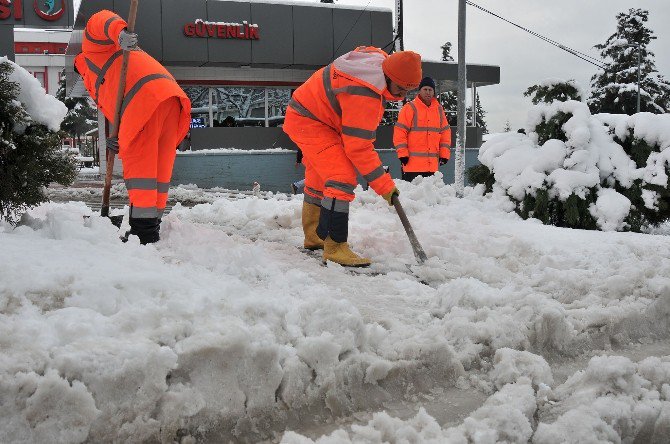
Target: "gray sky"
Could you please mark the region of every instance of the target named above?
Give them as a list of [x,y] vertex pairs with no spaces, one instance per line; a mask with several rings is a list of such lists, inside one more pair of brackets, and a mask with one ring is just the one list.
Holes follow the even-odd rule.
[[[522,95],[527,87],[547,78],[575,79],[587,92],[590,87],[590,77],[597,71],[596,67],[476,8],[467,7],[466,62],[501,66],[501,84],[479,88],[481,104],[487,112],[486,121],[491,132],[501,131],[508,119],[513,129],[524,126],[531,101]],[[615,15],[631,8],[649,9],[650,15],[647,24],[657,38],[649,48],[655,53],[655,60],[658,71],[670,79],[670,0],[518,0],[512,1],[490,0],[472,0],[473,2],[518,24],[581,52],[598,58],[594,45],[605,41],[616,29]],[[448,40],[453,44],[452,55],[457,58],[458,29],[457,24],[458,0],[404,0],[405,49],[415,50],[428,59],[440,59],[441,53],[440,46]],[[371,6],[395,9],[395,0],[369,0]],[[336,4],[366,6],[368,0],[337,0]]]

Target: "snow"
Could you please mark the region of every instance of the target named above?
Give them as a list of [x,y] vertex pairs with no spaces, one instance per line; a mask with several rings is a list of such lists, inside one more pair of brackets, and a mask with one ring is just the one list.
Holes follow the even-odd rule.
[[[463,200],[438,177],[398,183],[400,199],[430,260],[418,267],[396,214],[381,198],[359,187],[351,210],[350,241],[353,249],[374,259],[368,274],[354,274],[337,265],[322,266],[319,260],[302,253],[301,200],[281,194],[231,199],[223,197],[189,208],[177,204],[163,220],[160,243],[142,247],[134,236],[123,245],[115,228],[81,203],[45,204],[31,211],[18,228],[0,224],[0,427],[6,440],[38,442],[173,441],[179,435],[205,441],[259,441],[277,431],[284,442],[380,442],[393,438],[427,442],[547,442],[574,426],[581,436],[664,436],[669,420],[670,357],[657,356],[638,362],[610,355],[614,347],[668,338],[670,303],[670,238],[659,235],[568,230],[519,219],[501,194],[482,196],[483,188],[466,188]],[[383,411],[389,400],[414,404],[427,393],[436,398],[444,388],[487,394],[488,398],[454,424],[444,425],[424,410],[401,419]],[[553,359],[566,359],[590,350],[596,359],[563,382],[555,378],[547,364]],[[371,421],[308,436],[306,427],[361,412],[376,412]],[[179,187],[180,199],[199,198],[202,190]]]
[[231,148],[216,148],[214,149],[206,149],[190,151],[178,151],[177,156],[186,155],[209,155],[240,154],[248,155],[259,154],[265,154],[286,153],[294,152],[296,151],[282,148],[271,148],[255,150],[250,150]]
[[[597,189],[598,199],[591,211],[602,230],[620,230],[624,228],[623,220],[631,210],[631,202],[625,197],[608,188],[601,188],[602,184],[612,185],[615,181],[624,188],[630,188],[635,180],[642,179],[642,184],[666,186],[668,180],[666,169],[670,162],[670,116],[640,113],[631,116],[607,114],[591,115],[587,105],[576,100],[534,106],[528,113],[527,134],[501,133],[487,139],[480,149],[479,160],[495,174],[496,186],[519,202],[527,195],[535,195],[538,189],[548,188],[550,198],[558,197],[563,202],[573,193],[583,199],[592,188]],[[568,141],[551,139],[540,145],[534,129],[544,120],[548,120],[560,112],[572,115],[562,127]],[[627,138],[629,133],[652,146],[657,146],[659,150],[651,153],[645,166],[638,168],[618,142]],[[647,207],[654,208],[658,197],[654,191],[646,190],[643,197]]]
[[47,94],[37,79],[31,74],[23,68],[11,61],[6,57],[0,57],[0,63],[7,63],[12,66],[13,71],[9,76],[9,80],[19,84],[20,91],[17,98],[34,121],[43,124],[53,131],[59,131],[61,123],[64,119],[68,111],[66,106],[54,97]]
[[631,203],[629,199],[612,189],[606,188],[598,190],[596,203],[591,205],[589,209],[590,213],[596,220],[599,227],[604,231],[622,230],[627,225],[623,222],[629,212],[631,207]]

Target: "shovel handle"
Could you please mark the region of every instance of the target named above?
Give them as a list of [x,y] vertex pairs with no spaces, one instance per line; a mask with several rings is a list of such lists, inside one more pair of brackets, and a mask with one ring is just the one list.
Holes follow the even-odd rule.
[[400,203],[397,195],[392,195],[392,202],[400,219],[403,226],[408,237],[413,250],[415,256],[418,262],[422,264],[428,259],[415,234],[403,208]]

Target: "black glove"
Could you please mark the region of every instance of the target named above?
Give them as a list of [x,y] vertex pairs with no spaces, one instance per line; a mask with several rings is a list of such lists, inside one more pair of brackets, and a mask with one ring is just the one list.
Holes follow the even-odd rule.
[[399,159],[402,165],[404,166],[408,163],[409,159],[409,157],[399,157]]
[[439,160],[439,164],[440,166],[445,165],[448,161],[449,160],[448,158],[440,157]]
[[110,137],[106,139],[106,147],[107,149],[115,154],[118,154],[119,150],[119,146],[118,137]]

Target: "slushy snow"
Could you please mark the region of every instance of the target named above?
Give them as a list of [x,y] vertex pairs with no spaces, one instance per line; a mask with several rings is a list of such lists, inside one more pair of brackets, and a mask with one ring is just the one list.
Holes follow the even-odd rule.
[[[397,215],[380,197],[359,188],[351,209],[350,240],[353,249],[372,258],[373,266],[362,275],[333,264],[323,267],[320,260],[302,252],[301,199],[281,194],[231,199],[223,196],[190,208],[177,204],[163,220],[160,243],[142,247],[135,236],[122,245],[115,227],[80,203],[45,204],[29,212],[17,229],[3,223],[0,235],[0,429],[9,442],[173,441],[182,438],[217,441],[352,442],[553,442],[574,430],[576,436],[627,441],[637,437],[661,442],[670,426],[668,356],[655,356],[639,362],[616,355],[616,350],[649,341],[667,340],[670,327],[670,237],[659,235],[568,230],[519,219],[508,199],[498,194],[483,196],[483,187],[467,188],[463,200],[439,176],[399,183],[400,199],[430,260],[418,267]],[[425,409],[419,411],[421,397],[446,388],[490,396],[455,425],[443,426]],[[557,379],[548,363],[576,358],[587,353],[596,357],[586,367],[576,368],[567,380]],[[357,412],[376,412],[369,423],[353,421],[320,437],[306,427],[352,417]],[[414,417],[398,418],[383,411],[390,400],[418,406]],[[179,187],[180,198],[204,193],[193,187]]]

